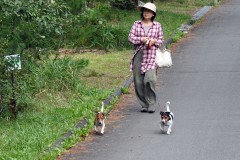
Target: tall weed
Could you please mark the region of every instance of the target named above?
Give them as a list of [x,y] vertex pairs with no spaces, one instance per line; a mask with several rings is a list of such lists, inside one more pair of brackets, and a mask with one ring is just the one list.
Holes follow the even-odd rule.
[[[17,97],[18,109],[21,110],[29,106],[35,107],[34,100],[38,95],[43,93],[52,94],[68,92],[76,93],[81,83],[79,83],[79,79],[82,73],[81,74],[82,69],[88,65],[89,61],[82,59],[78,60],[74,60],[69,57],[64,57],[64,58],[53,60],[55,59],[46,59],[38,62],[34,61],[23,61],[23,71],[19,72],[20,73],[15,74],[15,92]],[[0,111],[2,110],[2,113],[7,110],[10,98],[12,94],[11,85],[11,79],[10,75],[7,71],[5,74],[5,78],[0,80],[2,97]],[[1,115],[1,111],[0,116],[5,116],[7,115]]]
[[27,93],[36,93],[44,89],[48,89],[50,91],[59,92],[57,91],[73,90],[76,88],[76,84],[80,75],[80,70],[81,70],[86,66],[88,65],[88,60],[74,60],[69,57],[64,57],[64,58],[53,60],[55,59],[47,59],[37,64],[30,63],[25,65],[28,69],[29,67],[30,75],[24,75],[22,81],[19,83],[27,82],[29,87],[25,88]]

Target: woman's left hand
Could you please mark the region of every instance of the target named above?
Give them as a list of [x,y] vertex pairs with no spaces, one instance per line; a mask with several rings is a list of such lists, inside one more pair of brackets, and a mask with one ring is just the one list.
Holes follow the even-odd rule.
[[150,41],[148,45],[148,49],[149,49],[153,46],[151,45],[154,45],[157,40],[155,39],[150,39]]
[[152,45],[156,43],[154,42],[157,42],[157,39],[151,39],[151,41],[150,41]]

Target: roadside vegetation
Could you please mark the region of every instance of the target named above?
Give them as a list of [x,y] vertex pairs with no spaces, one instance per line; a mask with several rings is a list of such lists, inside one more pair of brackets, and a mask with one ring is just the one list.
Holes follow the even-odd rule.
[[[127,40],[129,31],[134,21],[140,18],[139,12],[132,3],[124,5],[121,0],[111,0],[110,3],[106,0],[92,0],[88,1],[82,0],[47,0],[32,1],[30,0],[2,0],[0,4],[0,118],[0,160],[16,159],[21,160],[44,159],[54,159],[66,149],[78,142],[82,140],[82,137],[86,136],[93,127],[94,111],[98,110],[101,102],[112,94],[116,89],[120,87],[123,93],[128,93],[128,88],[121,88],[122,83],[131,76],[129,69],[130,58],[132,57],[132,46]],[[158,8],[156,20],[162,24],[164,31],[165,40],[169,38],[181,24],[189,22],[193,13],[202,6],[212,4],[214,0],[155,0]],[[9,100],[12,96],[11,72],[7,71],[7,67],[3,57],[10,54],[19,54],[21,57],[22,69],[14,72],[15,80],[15,90],[17,106],[16,110],[18,114],[16,118],[13,117],[9,107]],[[83,118],[87,119],[87,126],[83,129],[75,130],[73,135],[64,142],[60,148],[48,152],[48,148],[68,131],[72,129]],[[117,101],[117,97],[108,108],[109,110]],[[184,35],[178,34],[176,41]]]

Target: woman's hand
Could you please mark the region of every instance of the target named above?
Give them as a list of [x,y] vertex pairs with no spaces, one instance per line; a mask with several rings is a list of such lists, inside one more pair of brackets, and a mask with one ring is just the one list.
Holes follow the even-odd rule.
[[143,37],[141,41],[143,41],[141,42],[145,44],[147,41],[148,40],[150,39],[147,37]]
[[152,45],[156,44],[154,43],[157,42],[157,39],[150,39],[151,46]]
[[152,46],[153,45],[154,45],[157,40],[155,39],[150,39],[149,41],[148,48],[149,50]]

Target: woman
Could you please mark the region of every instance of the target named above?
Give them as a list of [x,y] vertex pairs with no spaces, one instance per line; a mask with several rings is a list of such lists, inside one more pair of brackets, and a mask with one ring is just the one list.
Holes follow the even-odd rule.
[[139,9],[141,9],[141,16],[142,20],[136,21],[133,25],[130,31],[128,39],[134,46],[134,51],[135,53],[132,59],[130,68],[133,73],[135,90],[137,98],[142,106],[141,112],[155,113],[156,96],[155,89],[157,77],[156,79],[156,71],[157,67],[155,62],[156,56],[156,50],[163,42],[163,34],[161,26],[159,22],[154,21],[156,14],[156,6],[152,3],[149,2]]

